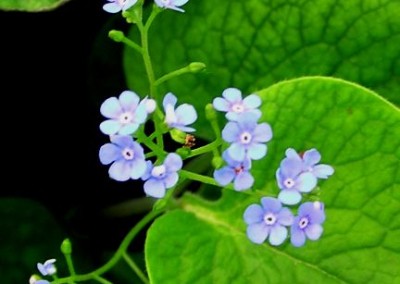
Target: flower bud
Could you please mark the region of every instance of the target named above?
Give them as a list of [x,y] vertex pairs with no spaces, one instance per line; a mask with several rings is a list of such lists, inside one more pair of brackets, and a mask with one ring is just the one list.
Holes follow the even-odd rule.
[[71,254],[72,252],[72,246],[70,241],[67,237],[67,239],[64,239],[62,243],[60,248],[62,253],[65,254]]
[[210,103],[206,105],[205,109],[205,113],[207,120],[212,121],[218,120],[217,119],[217,113],[215,109],[211,103]]
[[218,156],[214,156],[212,160],[212,166],[216,169],[217,169],[221,168],[224,164],[224,159],[223,161],[222,157]]
[[188,67],[189,67],[189,71],[193,73],[197,73],[203,71],[206,67],[206,65],[204,63],[200,62],[194,62],[190,63]]
[[125,36],[123,32],[118,30],[113,30],[109,31],[108,35],[113,41],[118,42],[122,42],[124,40]]

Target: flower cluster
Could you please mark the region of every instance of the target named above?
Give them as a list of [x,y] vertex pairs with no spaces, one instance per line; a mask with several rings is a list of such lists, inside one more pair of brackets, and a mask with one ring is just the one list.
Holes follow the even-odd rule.
[[[146,135],[141,127],[146,121],[149,115],[156,111],[156,103],[153,99],[145,98],[142,101],[137,94],[131,91],[123,91],[118,98],[112,97],[104,101],[100,109],[101,114],[108,119],[100,123],[100,130],[105,134],[110,136],[110,143],[107,143],[100,148],[99,154],[100,162],[104,165],[111,165],[109,169],[109,177],[118,181],[122,181],[142,179],[144,182],[144,190],[147,195],[157,198],[161,198],[165,196],[166,189],[173,187],[178,181],[178,172],[182,166],[182,160],[180,156],[174,153],[166,154],[163,149],[159,149],[164,159],[155,164],[146,159],[145,151],[142,145],[137,141],[146,136],[152,146],[152,140]],[[188,126],[197,120],[197,114],[193,106],[184,103],[176,108],[177,98],[172,93],[168,93],[164,98],[163,105],[165,113],[164,118],[164,122],[168,129],[176,129],[187,132],[196,130]],[[154,145],[154,152],[158,145]]]
[[280,166],[276,173],[277,183],[280,190],[278,198],[264,197],[261,200],[261,206],[257,204],[250,205],[245,211],[243,217],[247,225],[247,236],[253,242],[259,244],[263,243],[267,238],[270,244],[276,246],[282,244],[288,236],[288,229],[290,226],[290,240],[293,246],[298,247],[303,246],[307,238],[311,240],[318,240],[322,234],[323,230],[322,224],[325,220],[324,204],[319,201],[312,202],[308,201],[303,203],[298,207],[297,216],[293,215],[292,210],[282,205],[296,205],[302,200],[302,193],[309,193],[317,186],[317,179],[326,179],[335,172],[331,165],[318,164],[321,159],[320,153],[315,149],[307,150],[300,156],[294,149],[290,148],[286,150],[286,157],[281,161]]
[[[42,264],[42,263],[37,263],[37,267],[42,276],[51,276],[56,275],[57,270],[54,263],[57,261],[54,259],[49,259]],[[29,283],[32,284],[50,284],[50,282],[46,280],[41,279],[41,277],[37,275],[32,275],[29,280]]]
[[222,131],[222,139],[230,144],[227,149],[223,152],[222,157],[227,165],[214,171],[214,178],[220,185],[225,186],[233,181],[235,191],[241,191],[249,188],[254,184],[254,179],[249,171],[251,168],[251,160],[258,160],[264,157],[267,152],[267,147],[264,143],[268,142],[272,137],[272,131],[269,123],[257,123],[261,116],[261,112],[258,108],[261,104],[261,100],[258,95],[252,94],[243,99],[241,91],[235,88],[229,88],[223,91],[222,96],[214,99],[213,104],[214,108],[219,111],[226,112],[225,117],[229,120]]
[[[110,3],[106,3],[103,7],[103,10],[110,13],[117,13],[123,11],[125,11],[134,6],[138,1],[139,0],[106,0]],[[156,0],[154,1],[157,6],[161,8],[174,10],[176,11],[183,12],[185,11],[181,8],[178,7],[182,6],[188,2],[190,0]]]

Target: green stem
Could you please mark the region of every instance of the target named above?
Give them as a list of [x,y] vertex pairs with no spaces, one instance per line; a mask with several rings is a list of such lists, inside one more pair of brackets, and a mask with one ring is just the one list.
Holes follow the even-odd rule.
[[93,271],[86,274],[77,275],[58,279],[52,282],[52,284],[67,283],[70,281],[87,281],[91,279],[97,278],[101,275],[105,273],[118,263],[134,238],[145,226],[163,212],[163,210],[155,210],[150,212],[133,227],[124,238],[119,247],[109,261],[99,268]]
[[[74,268],[72,259],[71,254],[64,254],[66,261],[69,272],[71,276],[75,276],[76,275],[75,270]],[[72,281],[70,281],[70,283],[75,283]]]
[[141,131],[137,131],[137,137],[139,141],[144,143],[150,150],[154,152],[157,157],[161,158],[165,156],[165,152],[162,150],[164,149],[152,141],[145,133]]
[[97,276],[97,275],[93,277],[93,279],[100,283],[105,284],[113,284],[113,283],[100,276]]
[[[221,187],[215,180],[216,179],[203,175],[199,174],[184,170],[180,170],[179,172],[180,176],[188,179],[197,181],[208,184],[216,186]],[[233,189],[233,187],[231,186],[227,186],[227,188],[229,188]]]
[[135,50],[141,54],[142,54],[142,46],[141,48],[138,44],[126,37],[124,37],[121,42]]
[[143,283],[147,284],[151,283],[149,281],[145,275],[137,265],[129,256],[125,251],[123,254],[123,258],[129,266],[138,276],[143,282]]
[[218,139],[204,146],[198,148],[191,151],[189,156],[186,158],[191,158],[198,155],[204,154],[208,152],[214,151],[217,148],[222,144],[222,140],[220,139]]
[[182,68],[171,72],[163,76],[155,81],[155,85],[157,86],[171,79],[184,74],[188,73],[192,73],[191,68],[190,70],[189,66],[186,66]]

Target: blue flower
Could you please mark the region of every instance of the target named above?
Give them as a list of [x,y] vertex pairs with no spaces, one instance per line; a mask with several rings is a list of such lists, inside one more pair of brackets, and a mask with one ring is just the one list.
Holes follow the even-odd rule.
[[251,159],[258,160],[265,156],[267,152],[267,146],[263,143],[269,141],[272,137],[272,131],[270,125],[266,123],[257,124],[258,117],[253,113],[245,113],[239,117],[237,121],[232,121],[228,122],[222,131],[222,137],[227,142],[232,143],[227,150],[231,158],[237,161],[243,161],[247,155]]
[[170,9],[181,12],[185,12],[183,9],[179,8],[178,7],[182,6],[188,2],[190,0],[155,0],[156,5],[162,8]]
[[294,149],[290,148],[286,150],[286,157],[291,159],[295,159],[303,162],[303,171],[312,173],[316,178],[326,179],[334,173],[334,169],[330,165],[322,164],[317,165],[321,159],[321,155],[316,149],[312,149],[305,151],[301,157]]
[[40,272],[43,276],[52,275],[54,275],[57,271],[57,270],[54,264],[56,261],[56,259],[50,259],[46,261],[45,262],[44,264],[40,263],[37,263],[37,267]]
[[228,165],[220,169],[214,170],[214,178],[220,185],[225,186],[234,180],[234,190],[241,191],[249,188],[253,185],[254,181],[253,176],[249,172],[251,165],[251,160],[248,158],[243,161],[236,161],[232,159],[226,151],[222,155],[223,159],[225,160]]
[[281,163],[279,168],[276,173],[276,177],[278,186],[281,190],[278,196],[279,200],[284,204],[293,205],[299,203],[301,199],[301,192],[310,192],[315,187],[317,183],[317,179],[312,173],[308,172],[303,172],[303,164],[301,160],[289,158],[285,158]]
[[173,187],[177,182],[179,178],[177,171],[181,169],[183,164],[182,160],[180,156],[174,153],[169,153],[165,159],[163,164],[157,166],[153,166],[150,161],[147,164],[147,170],[145,174],[142,179],[147,181],[144,184],[144,190],[147,195],[157,198],[161,198],[165,196],[166,189]]
[[244,113],[249,112],[254,113],[257,117],[257,119],[261,117],[261,112],[258,108],[261,104],[261,100],[258,95],[252,94],[243,99],[242,98],[242,94],[240,90],[235,88],[229,88],[224,90],[222,94],[223,98],[218,97],[213,100],[213,105],[216,110],[226,112],[226,117],[228,120],[237,121],[239,116]]
[[46,280],[41,279],[38,275],[32,275],[29,280],[29,284],[50,284],[50,282]]
[[191,124],[196,121],[197,117],[196,111],[192,105],[187,104],[183,104],[176,108],[175,111],[175,106],[177,102],[176,96],[171,93],[167,93],[163,101],[163,105],[165,112],[166,116],[165,117],[165,121],[170,128],[175,128],[180,130],[184,132],[192,132],[196,129],[185,126]]
[[289,209],[282,206],[281,202],[275,198],[267,197],[263,197],[261,200],[261,205],[255,204],[250,205],[245,211],[243,216],[244,220],[248,225],[247,230],[247,237],[253,242],[257,244],[261,244],[268,238],[271,245],[277,246],[283,243],[289,233],[286,227],[292,225],[293,221],[293,215]]
[[146,170],[147,166],[145,160],[144,151],[140,144],[134,141],[131,136],[113,135],[115,136],[111,136],[111,142],[104,145],[100,148],[99,157],[102,164],[107,165],[112,163],[109,169],[109,177],[118,181],[125,181],[130,178],[135,179],[142,177]]
[[102,103],[100,110],[101,114],[109,119],[100,124],[100,129],[104,134],[109,135],[119,134],[120,135],[128,135],[134,133],[138,128],[140,124],[144,123],[147,117],[146,104],[139,104],[140,99],[138,95],[131,91],[125,91],[120,94],[119,98],[113,97],[109,98]]
[[110,13],[117,13],[123,10],[124,11],[125,11],[131,7],[135,4],[136,4],[137,0],[106,0],[111,3],[107,3],[103,6],[103,10]]
[[321,225],[325,220],[325,216],[324,207],[323,203],[319,202],[306,202],[299,207],[298,214],[295,218],[293,223],[291,227],[291,242],[294,246],[299,247],[304,245],[307,238],[311,240],[315,240],[319,239],[323,232],[323,228]]

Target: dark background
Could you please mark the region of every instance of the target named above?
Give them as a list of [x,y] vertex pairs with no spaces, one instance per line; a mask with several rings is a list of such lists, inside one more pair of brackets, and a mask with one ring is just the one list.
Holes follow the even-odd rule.
[[[91,269],[105,262],[104,255],[116,248],[125,234],[141,218],[141,209],[130,206],[116,214],[106,211],[112,206],[144,196],[140,184],[136,182],[119,183],[108,179],[108,166],[102,166],[98,159],[98,150],[101,145],[108,142],[108,138],[100,133],[99,124],[103,119],[99,112],[100,103],[110,96],[117,96],[126,88],[121,65],[122,45],[112,42],[106,35],[110,28],[128,29],[120,14],[112,15],[102,11],[103,0],[73,0],[54,10],[40,13],[0,12],[1,42],[0,46],[1,62],[0,93],[1,97],[2,161],[0,200],[0,251],[1,265],[10,277],[4,277],[2,283],[27,283],[30,274],[36,273],[36,262],[44,262],[59,247],[61,238],[69,237],[73,242],[78,260],[84,268]],[[51,214],[57,227],[57,237],[49,239],[56,229],[37,225],[44,217],[41,210],[10,202],[16,198],[35,201]],[[133,245],[133,252],[141,253],[143,236],[139,236],[137,243]],[[36,244],[43,245],[45,251],[38,249],[29,252],[29,260],[23,252]],[[17,238],[20,252],[11,251]],[[32,229],[21,233],[21,226],[30,225]],[[62,270],[62,259],[57,261]]]

